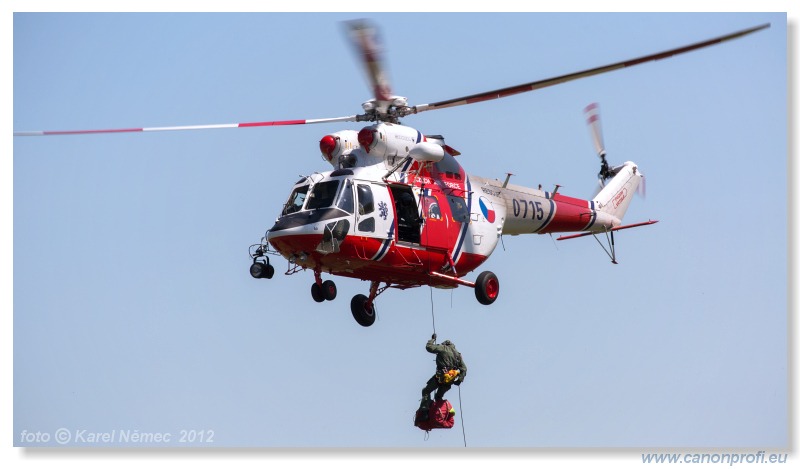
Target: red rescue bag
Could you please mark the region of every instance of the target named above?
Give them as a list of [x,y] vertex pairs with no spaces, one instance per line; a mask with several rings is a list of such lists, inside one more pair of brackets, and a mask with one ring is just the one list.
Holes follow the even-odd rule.
[[414,425],[423,430],[428,431],[435,428],[453,428],[455,421],[455,411],[449,401],[445,400],[431,402],[428,415],[424,415],[424,411],[420,409],[416,411]]

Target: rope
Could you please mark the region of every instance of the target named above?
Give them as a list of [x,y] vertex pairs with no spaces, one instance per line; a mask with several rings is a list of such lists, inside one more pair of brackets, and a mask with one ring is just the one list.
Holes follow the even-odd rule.
[[433,296],[433,292],[432,287],[429,286],[431,303],[432,324],[433,326],[433,334],[436,334],[435,321],[434,309]]
[[458,387],[459,399],[459,410],[461,422],[462,430],[462,434],[464,442],[464,446],[467,447],[467,445],[463,420],[463,413],[461,401],[461,389],[459,385]]

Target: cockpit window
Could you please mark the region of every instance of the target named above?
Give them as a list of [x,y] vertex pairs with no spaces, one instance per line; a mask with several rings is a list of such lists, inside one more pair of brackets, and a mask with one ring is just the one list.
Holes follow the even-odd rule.
[[341,194],[337,203],[337,207],[349,213],[353,213],[354,207],[353,191],[352,187],[352,183],[349,179],[344,182]]
[[309,188],[308,184],[304,186],[298,187],[293,191],[284,207],[282,215],[287,215],[301,210],[307,194]]
[[339,180],[331,180],[322,182],[316,183],[308,197],[306,209],[311,210],[330,207],[333,203],[339,186]]

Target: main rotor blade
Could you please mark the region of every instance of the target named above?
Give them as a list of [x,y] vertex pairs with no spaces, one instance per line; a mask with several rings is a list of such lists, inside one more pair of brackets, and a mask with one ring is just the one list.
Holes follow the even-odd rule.
[[415,106],[413,113],[416,113],[497,99],[517,94],[531,91],[582,78],[596,75],[637,65],[646,62],[660,60],[738,38],[770,27],[769,23],[693,44],[612,64],[524,84],[447,100]]
[[383,47],[379,38],[377,28],[365,20],[355,20],[346,22],[348,28],[351,42],[364,66],[375,98],[379,101],[390,101],[392,94],[391,87],[382,58]]
[[296,125],[338,122],[352,122],[357,121],[357,116],[349,116],[345,117],[301,120],[272,121],[220,124],[159,127],[125,128],[90,130],[70,130],[48,131],[14,131],[14,136],[42,136],[116,133],[164,131],[203,130],[208,129],[231,128]]

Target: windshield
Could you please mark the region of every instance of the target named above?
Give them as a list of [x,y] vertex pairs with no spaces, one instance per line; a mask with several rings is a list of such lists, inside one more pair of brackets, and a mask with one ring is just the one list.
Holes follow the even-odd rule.
[[336,195],[339,184],[338,179],[316,183],[308,197],[306,209],[311,210],[330,207],[332,205]]
[[284,207],[282,215],[286,215],[301,210],[307,194],[309,187],[308,185],[304,185],[296,188],[293,191]]

